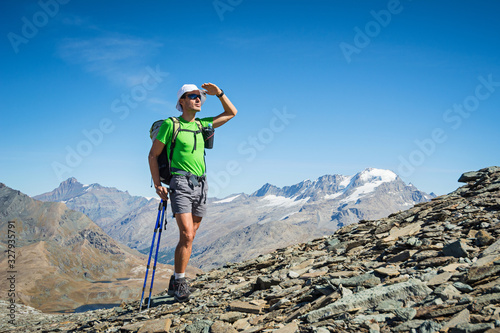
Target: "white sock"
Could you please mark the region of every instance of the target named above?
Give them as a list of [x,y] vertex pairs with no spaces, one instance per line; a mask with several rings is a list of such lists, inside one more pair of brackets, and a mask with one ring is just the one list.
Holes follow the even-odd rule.
[[185,273],[174,273],[175,278],[176,280],[181,278],[185,278]]

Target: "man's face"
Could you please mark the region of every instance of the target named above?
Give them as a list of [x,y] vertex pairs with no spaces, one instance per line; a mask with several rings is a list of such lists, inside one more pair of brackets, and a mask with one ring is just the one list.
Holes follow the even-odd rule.
[[185,111],[193,111],[197,112],[201,111],[201,97],[200,92],[199,90],[195,90],[193,91],[187,92],[185,93],[183,98],[180,99],[180,104]]

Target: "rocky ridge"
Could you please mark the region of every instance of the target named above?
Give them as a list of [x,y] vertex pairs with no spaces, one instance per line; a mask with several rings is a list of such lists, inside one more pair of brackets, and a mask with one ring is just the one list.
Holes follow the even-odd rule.
[[102,228],[107,234],[115,221],[122,221],[126,215],[143,207],[149,203],[149,200],[143,197],[135,196],[130,195],[127,191],[121,191],[113,187],[107,187],[97,184],[85,185],[80,183],[74,178],[70,178],[61,183],[59,187],[50,192],[32,197],[34,199],[46,202],[62,202],[69,208],[73,210],[79,211],[88,216],[91,220]]
[[149,311],[138,312],[138,301],[117,308],[70,315],[52,315],[34,314],[17,317],[17,328],[7,326],[2,319],[1,330],[15,332],[35,331],[98,332],[303,332],[419,332],[500,332],[500,167],[491,167],[463,174],[459,181],[468,183],[456,191],[378,220],[363,221],[343,227],[331,235],[305,243],[281,249],[248,261],[228,265],[199,276],[190,283],[197,289],[189,302],[180,304],[165,294],[156,295],[152,300],[153,306]]

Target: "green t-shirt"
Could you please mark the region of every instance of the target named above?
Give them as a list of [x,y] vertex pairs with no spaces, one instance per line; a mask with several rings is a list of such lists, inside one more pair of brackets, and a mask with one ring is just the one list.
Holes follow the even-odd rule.
[[[196,149],[193,150],[195,141],[193,132],[180,131],[177,137],[174,149],[171,167],[174,168],[180,169],[198,176],[202,176],[205,172],[204,149],[204,142],[202,133],[198,133],[196,139]],[[157,139],[166,145],[167,152],[167,156],[170,156],[170,149],[173,127],[173,121],[170,119],[166,119],[161,126],[156,138]],[[180,128],[195,131],[199,129],[196,122],[188,122],[181,117],[178,117],[180,124]],[[208,127],[208,125],[213,123],[213,117],[208,117],[206,118],[199,119],[203,127]]]

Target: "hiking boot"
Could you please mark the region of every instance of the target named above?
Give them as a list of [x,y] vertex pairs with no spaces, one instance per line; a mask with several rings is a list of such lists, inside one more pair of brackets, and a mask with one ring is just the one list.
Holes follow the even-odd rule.
[[[174,296],[175,292],[175,281],[176,283],[175,277],[176,276],[172,275],[169,281],[168,289],[167,290],[167,294],[170,296]],[[192,293],[197,289],[195,288],[189,287],[190,294],[191,293]],[[186,280],[187,282],[187,279]]]
[[176,279],[174,284],[175,290],[174,295],[174,299],[179,302],[184,302],[188,300],[191,293],[187,282],[185,278],[179,278],[181,279]]
[[169,282],[167,293],[170,296],[174,296],[175,290],[175,277],[176,276],[172,275]]

